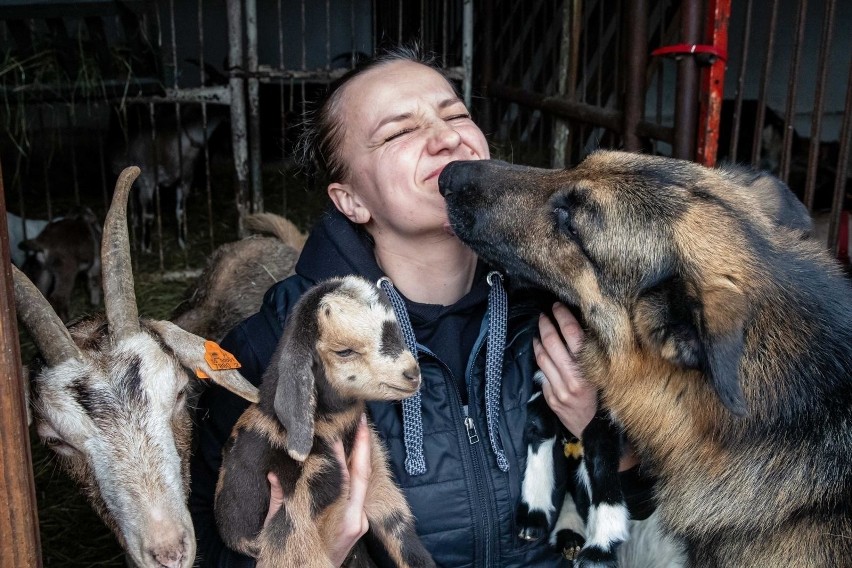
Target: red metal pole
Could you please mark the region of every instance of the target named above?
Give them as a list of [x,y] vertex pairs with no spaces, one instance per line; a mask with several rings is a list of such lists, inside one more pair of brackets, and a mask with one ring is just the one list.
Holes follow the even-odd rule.
[[[726,67],[726,60],[717,57],[714,62],[702,71],[702,85],[701,90],[696,161],[710,167],[715,166],[718,146],[720,113],[724,95],[724,78]],[[708,0],[707,8],[708,14],[705,36],[706,43],[713,46],[716,50],[727,53],[728,35],[728,27],[730,15],[731,0]]]

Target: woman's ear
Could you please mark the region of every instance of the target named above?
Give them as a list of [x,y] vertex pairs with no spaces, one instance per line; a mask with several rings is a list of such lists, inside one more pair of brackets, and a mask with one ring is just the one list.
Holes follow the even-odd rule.
[[358,224],[366,224],[371,218],[371,214],[359,197],[352,190],[350,184],[343,184],[335,182],[330,184],[327,189],[328,195],[338,210],[346,216],[352,222]]

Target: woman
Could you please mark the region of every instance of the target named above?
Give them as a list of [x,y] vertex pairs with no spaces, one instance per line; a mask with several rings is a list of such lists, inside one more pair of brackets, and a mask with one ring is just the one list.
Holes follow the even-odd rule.
[[[319,163],[329,176],[328,193],[334,206],[311,233],[293,276],[269,289],[260,312],[235,328],[221,344],[237,356],[247,379],[258,382],[279,337],[288,313],[300,295],[316,281],[355,272],[373,281],[386,280],[383,286],[398,302],[398,316],[408,316],[417,340],[423,383],[419,398],[400,404],[370,403],[370,418],[389,449],[390,465],[411,506],[423,542],[440,566],[553,566],[561,559],[543,543],[528,543],[518,538],[514,516],[526,454],[522,433],[534,370],[539,366],[548,378],[543,387],[547,402],[570,431],[578,436],[596,411],[596,393],[581,381],[571,353],[580,347],[583,333],[568,309],[558,302],[552,309],[557,327],[542,311],[551,311],[551,300],[542,303],[543,294],[516,295],[506,304],[500,275],[493,274],[451,233],[437,177],[449,161],[489,158],[488,144],[449,82],[413,48],[397,48],[358,66],[335,84],[310,121],[302,142],[306,159]],[[215,529],[212,504],[222,445],[246,403],[218,389],[208,389],[200,402],[199,449],[193,461],[191,500],[202,565],[218,566],[252,565],[250,560],[224,549]],[[360,428],[348,464],[349,511],[327,553],[335,566],[343,564],[353,544],[369,529],[362,508],[369,467],[369,450],[364,427]],[[281,506],[280,488],[272,475],[270,516]],[[371,551],[379,565],[383,564],[380,551]]]

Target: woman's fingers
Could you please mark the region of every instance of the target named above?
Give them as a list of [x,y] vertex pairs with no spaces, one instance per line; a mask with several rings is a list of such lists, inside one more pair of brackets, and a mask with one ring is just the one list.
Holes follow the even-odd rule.
[[283,491],[278,478],[274,473],[268,472],[267,476],[270,486],[270,505],[264,523],[264,527],[268,522],[283,506],[284,500]]
[[553,313],[565,342],[572,356],[576,356],[582,346],[584,335],[582,328],[573,313],[561,302],[556,302],[553,306]]

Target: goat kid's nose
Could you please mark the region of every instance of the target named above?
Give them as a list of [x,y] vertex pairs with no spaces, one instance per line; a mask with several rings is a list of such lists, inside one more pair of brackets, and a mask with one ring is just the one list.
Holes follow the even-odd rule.
[[410,381],[416,381],[420,380],[420,372],[419,367],[414,367],[403,371],[403,376]]

